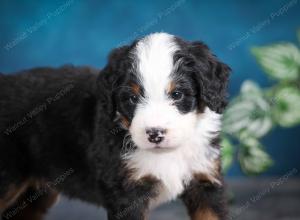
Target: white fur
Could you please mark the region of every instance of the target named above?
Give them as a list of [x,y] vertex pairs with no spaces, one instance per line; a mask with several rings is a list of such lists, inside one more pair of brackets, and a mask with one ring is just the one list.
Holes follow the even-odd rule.
[[133,168],[137,170],[133,177],[137,180],[144,176],[151,175],[162,181],[163,187],[160,193],[160,197],[155,201],[153,201],[153,206],[159,205],[161,203],[174,199],[183,192],[185,184],[188,184],[191,179],[193,174],[200,173],[210,176],[212,181],[219,183],[217,179],[215,179],[215,161],[219,156],[219,150],[210,146],[210,140],[216,136],[216,132],[220,130],[220,121],[221,115],[213,112],[207,108],[203,114],[199,114],[197,118],[197,124],[196,129],[191,132],[190,137],[182,146],[171,151],[159,152],[140,149],[131,154],[128,154],[126,158],[128,167]]
[[147,135],[145,132],[145,128],[158,127],[164,128],[168,130],[167,135],[163,143],[161,143],[164,147],[173,148],[178,147],[189,136],[190,131],[195,127],[196,117],[194,113],[185,114],[185,115],[179,113],[175,105],[171,105],[173,101],[169,98],[167,93],[168,87],[172,81],[171,74],[174,71],[173,58],[174,53],[179,49],[174,41],[174,37],[171,35],[163,33],[156,33],[149,36],[139,42],[135,51],[135,57],[137,57],[137,72],[145,92],[145,97],[141,104],[138,105],[131,126],[130,131],[133,140],[136,145],[141,148],[148,149],[152,148],[156,145],[147,141]]
[[[210,140],[216,136],[220,128],[220,115],[213,112],[206,107],[204,114],[200,114],[195,111],[185,114],[180,113],[167,94],[168,86],[172,80],[171,74],[174,70],[173,57],[174,53],[179,49],[174,41],[174,37],[170,35],[162,33],[150,35],[139,42],[134,53],[136,59],[137,72],[140,80],[145,91],[145,97],[142,102],[138,105],[129,130],[133,141],[139,148],[134,152],[125,156],[127,166],[136,170],[133,177],[137,180],[147,175],[151,175],[161,180],[162,186],[159,198],[152,202],[152,206],[174,199],[183,192],[185,184],[189,183],[195,173],[200,173],[208,175],[212,180],[218,182],[215,178],[215,161],[219,156],[219,151],[210,145]],[[165,139],[159,145],[162,149],[160,150],[155,149],[157,145],[149,142],[145,130],[148,127],[159,127],[167,129]]]

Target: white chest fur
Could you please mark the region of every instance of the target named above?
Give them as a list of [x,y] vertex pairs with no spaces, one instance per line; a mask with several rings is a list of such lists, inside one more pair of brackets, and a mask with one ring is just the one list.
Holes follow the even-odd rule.
[[182,193],[186,185],[189,184],[195,173],[200,173],[205,174],[214,178],[215,170],[215,161],[219,156],[219,150],[212,147],[210,144],[211,139],[215,137],[220,128],[220,115],[213,112],[208,109],[206,109],[205,113],[199,116],[199,122],[195,131],[186,142],[185,145],[180,147],[175,150],[163,152],[158,152],[142,150],[138,150],[131,154],[126,156],[127,166],[136,170],[133,177],[137,180],[145,176],[150,175],[155,177],[161,181],[162,186],[159,192],[159,197],[152,201],[151,207],[154,207],[164,202],[172,200]]

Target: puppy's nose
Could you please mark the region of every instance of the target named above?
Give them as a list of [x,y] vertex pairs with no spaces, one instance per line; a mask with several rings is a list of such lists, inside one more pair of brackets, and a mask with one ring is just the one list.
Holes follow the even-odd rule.
[[148,138],[149,142],[157,144],[163,141],[164,137],[165,132],[166,134],[166,129],[158,128],[147,128],[146,130],[146,134],[148,134]]

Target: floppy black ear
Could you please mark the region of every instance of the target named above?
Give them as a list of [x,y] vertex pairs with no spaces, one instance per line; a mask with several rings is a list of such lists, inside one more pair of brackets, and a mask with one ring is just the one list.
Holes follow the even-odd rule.
[[108,59],[108,63],[102,71],[101,77],[100,77],[102,81],[98,82],[104,84],[104,86],[108,88],[106,89],[112,90],[114,85],[119,77],[126,71],[131,64],[128,56],[130,48],[129,46],[125,46],[114,49],[111,53],[110,52]]
[[108,58],[108,63],[104,68],[99,75],[97,82],[99,97],[101,101],[102,106],[104,106],[106,111],[112,118],[115,117],[116,112],[116,106],[114,102],[114,98],[113,95],[115,90],[119,87],[120,81],[125,72],[131,64],[129,58],[128,53],[129,55],[130,46],[124,46],[115,49],[111,52]]
[[219,61],[216,56],[212,54],[207,46],[201,42],[191,42],[189,49],[189,53],[193,56],[195,61],[194,65],[196,72],[195,77],[198,84],[198,89],[199,99],[203,102],[212,110],[218,113],[222,113],[225,108],[227,104],[227,89],[229,74],[231,70],[229,66]]

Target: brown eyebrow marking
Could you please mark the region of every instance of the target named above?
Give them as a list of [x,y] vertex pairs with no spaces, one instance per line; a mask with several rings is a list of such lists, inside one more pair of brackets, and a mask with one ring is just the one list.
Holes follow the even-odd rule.
[[167,91],[168,94],[172,93],[176,88],[176,83],[173,81],[171,81],[168,86]]
[[139,85],[135,83],[131,83],[131,88],[135,95],[139,95],[141,91],[141,89]]
[[125,127],[123,128],[127,128],[127,130],[130,126],[130,123],[128,119],[126,117],[122,116],[121,117],[121,124]]

